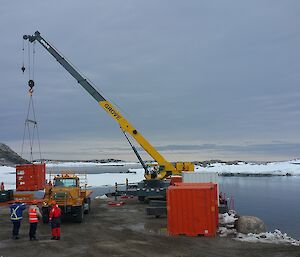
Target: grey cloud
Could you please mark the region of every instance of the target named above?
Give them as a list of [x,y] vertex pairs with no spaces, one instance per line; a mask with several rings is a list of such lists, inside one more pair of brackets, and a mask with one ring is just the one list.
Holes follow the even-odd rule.
[[210,151],[212,150],[218,152],[218,151],[223,152],[229,152],[234,153],[238,156],[239,152],[254,154],[252,153],[260,154],[262,153],[270,155],[274,154],[278,156],[281,154],[285,155],[290,153],[291,155],[300,157],[300,143],[295,143],[276,142],[269,144],[260,144],[238,145],[223,145],[213,144],[191,145],[168,145],[155,147],[161,151],[181,151],[186,150],[190,151],[199,150],[206,150]]
[[[0,110],[1,140],[9,144],[21,137],[28,99],[26,85],[29,76],[20,74],[22,34],[34,33],[37,29],[77,67],[93,81],[104,95],[121,107],[121,112],[151,141],[167,145],[183,143],[183,150],[235,151],[252,154],[264,148],[271,158],[273,153],[267,146],[275,140],[299,143],[300,111],[299,97],[300,37],[298,32],[300,21],[297,11],[300,6],[298,1],[239,1],[235,0],[225,1],[166,1],[162,0],[144,1],[133,0],[125,1],[92,1],[83,4],[68,0],[59,2],[54,5],[40,1],[31,6],[25,1],[8,1],[1,4],[0,27],[2,32],[0,69],[2,73]],[[124,142],[117,125],[77,84],[52,57],[37,44],[35,78],[36,84],[35,97],[42,141],[57,140],[66,141],[72,139],[82,144],[87,140],[120,140],[120,145]],[[283,156],[294,156],[297,148],[278,144],[275,149],[282,149]],[[209,143],[189,150],[186,142],[204,142]],[[246,140],[252,141],[255,146],[242,146]],[[69,148],[61,147],[56,151],[64,151],[68,155]],[[115,150],[122,151],[122,147],[115,145]],[[102,148],[110,150],[109,143]],[[79,19],[85,16],[89,19]]]

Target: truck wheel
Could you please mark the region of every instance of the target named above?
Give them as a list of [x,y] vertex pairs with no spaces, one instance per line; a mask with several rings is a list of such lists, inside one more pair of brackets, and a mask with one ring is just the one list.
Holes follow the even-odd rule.
[[86,214],[90,213],[91,207],[91,200],[89,197],[85,199],[84,204],[87,205],[87,209],[85,205],[84,215],[85,214]]
[[83,206],[81,206],[78,211],[78,214],[75,218],[75,222],[80,223],[82,223],[84,214],[84,212],[83,208],[84,210]]

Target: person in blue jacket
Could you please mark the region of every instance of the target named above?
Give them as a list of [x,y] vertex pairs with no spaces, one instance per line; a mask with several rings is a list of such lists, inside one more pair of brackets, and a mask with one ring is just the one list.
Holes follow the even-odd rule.
[[19,201],[15,201],[11,206],[10,204],[10,218],[13,224],[13,232],[12,230],[13,239],[19,239],[19,231],[21,223],[23,212],[26,208],[26,204],[23,203]]

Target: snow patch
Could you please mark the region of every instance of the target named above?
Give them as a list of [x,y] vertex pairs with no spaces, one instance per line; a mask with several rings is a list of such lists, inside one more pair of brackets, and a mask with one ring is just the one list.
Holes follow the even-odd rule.
[[234,213],[228,214],[230,213],[226,213],[222,214],[219,214],[219,224],[224,226],[225,225],[231,224],[230,225],[234,224],[234,222],[239,218],[236,218]]
[[288,236],[286,233],[282,233],[280,230],[276,230],[273,232],[269,232],[257,234],[254,234],[250,233],[246,235],[244,234],[238,233],[236,238],[235,239],[235,240],[247,242],[254,242],[254,243],[258,242],[265,243],[284,244],[288,244],[296,246],[300,246],[300,241]]
[[95,199],[107,199],[108,197],[104,194],[105,195],[97,196],[96,195]]
[[15,174],[15,168],[6,166],[0,166],[0,183],[3,182],[4,182],[5,188],[5,190],[9,190],[17,188],[15,186],[16,181]]

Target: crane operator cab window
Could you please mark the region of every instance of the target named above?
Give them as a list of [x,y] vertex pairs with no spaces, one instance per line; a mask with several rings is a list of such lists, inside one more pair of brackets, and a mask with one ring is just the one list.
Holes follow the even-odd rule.
[[59,178],[54,180],[54,187],[76,187],[78,184],[78,182],[76,178],[66,178],[68,179],[63,178]]

